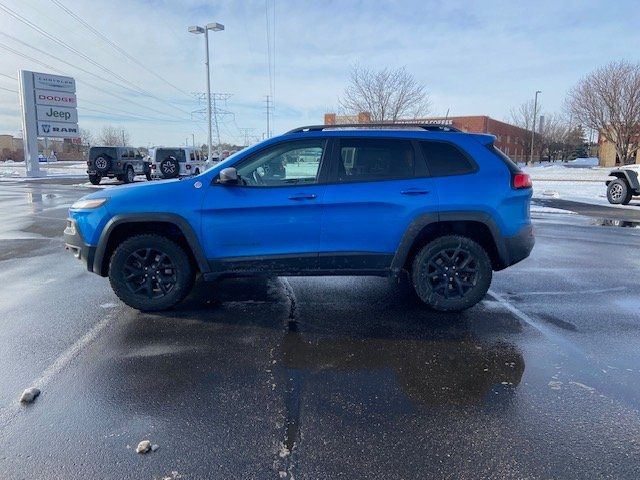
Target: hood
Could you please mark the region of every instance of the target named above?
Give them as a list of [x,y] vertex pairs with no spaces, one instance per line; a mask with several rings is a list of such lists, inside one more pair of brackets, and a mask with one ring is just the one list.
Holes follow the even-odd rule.
[[125,197],[142,193],[146,195],[147,192],[151,190],[155,192],[156,190],[163,191],[170,184],[182,181],[178,179],[170,179],[172,180],[154,181],[135,183],[124,185],[118,185],[102,189],[82,197],[82,199],[90,199],[113,198]]

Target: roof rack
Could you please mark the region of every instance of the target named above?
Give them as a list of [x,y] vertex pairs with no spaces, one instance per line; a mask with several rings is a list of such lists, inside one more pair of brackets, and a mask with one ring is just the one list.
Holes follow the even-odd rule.
[[364,129],[411,129],[409,128],[420,129],[427,131],[450,132],[462,132],[458,129],[449,125],[437,124],[424,124],[402,123],[365,123],[363,124],[346,124],[324,125],[315,125],[299,127],[287,132],[287,134],[320,131],[345,128]]

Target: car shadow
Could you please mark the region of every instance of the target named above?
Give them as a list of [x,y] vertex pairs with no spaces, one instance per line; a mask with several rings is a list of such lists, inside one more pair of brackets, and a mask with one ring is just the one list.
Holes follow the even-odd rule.
[[[264,388],[252,384],[264,375],[266,364],[275,384],[292,385],[286,399],[299,395],[306,383],[336,385],[348,390],[352,381],[374,381],[367,389],[372,394],[385,396],[390,390],[399,389],[406,403],[427,406],[491,404],[508,401],[520,383],[525,367],[523,354],[507,339],[522,328],[508,315],[480,306],[460,314],[442,314],[425,309],[415,298],[408,286],[379,279],[363,279],[352,285],[353,279],[308,279],[294,281],[293,291],[304,288],[308,293],[293,306],[284,286],[285,279],[266,278],[262,279],[231,279],[213,283],[198,283],[192,294],[176,309],[165,312],[140,314],[119,329],[114,355],[101,374],[113,379],[105,387],[114,398],[127,392],[130,399],[145,398],[148,391],[162,391],[165,401],[186,395],[206,403],[211,393],[223,384],[243,389]],[[351,286],[350,296],[341,302],[312,302],[315,292],[320,297],[341,281]]]

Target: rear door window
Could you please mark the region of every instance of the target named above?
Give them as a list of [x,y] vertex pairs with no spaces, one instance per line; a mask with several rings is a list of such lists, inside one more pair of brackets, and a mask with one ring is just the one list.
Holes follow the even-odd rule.
[[473,161],[463,152],[459,148],[452,144],[447,142],[431,141],[422,141],[420,143],[423,155],[427,163],[431,176],[438,176],[461,175],[475,172],[478,168]]
[[335,181],[342,183],[389,180],[413,178],[415,169],[415,158],[414,151],[411,141],[407,140],[362,138],[358,139],[342,138],[339,142],[337,170],[335,174]]

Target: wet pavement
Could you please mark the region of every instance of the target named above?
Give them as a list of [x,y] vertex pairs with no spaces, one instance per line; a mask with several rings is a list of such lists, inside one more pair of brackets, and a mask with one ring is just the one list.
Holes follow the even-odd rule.
[[[597,218],[612,218],[600,212],[593,215],[536,214],[537,245],[530,259],[495,275],[491,292],[481,304],[461,314],[440,314],[422,308],[405,282],[360,277],[248,279],[201,283],[178,309],[146,315],[122,305],[111,291],[107,280],[88,273],[62,246],[61,233],[69,204],[88,190],[75,185],[0,183],[0,366],[0,478],[185,478],[405,479],[410,478],[637,478],[640,470],[640,256],[640,230],[599,225]],[[23,389],[35,385],[43,391],[34,404],[25,407],[17,403]],[[156,452],[139,456],[134,447],[145,438],[160,446]]]

